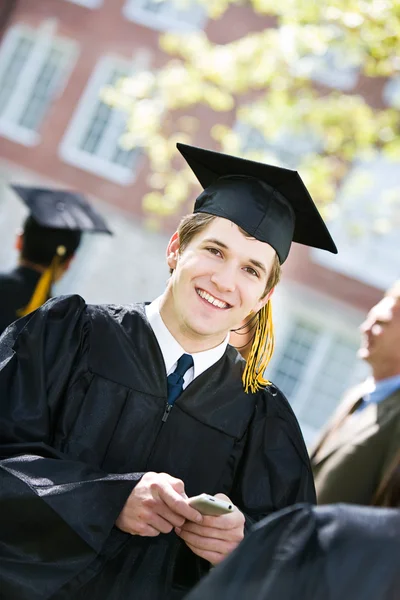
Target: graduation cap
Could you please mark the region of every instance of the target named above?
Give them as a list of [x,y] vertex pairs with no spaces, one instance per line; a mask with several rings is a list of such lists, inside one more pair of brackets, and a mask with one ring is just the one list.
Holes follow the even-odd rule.
[[[228,219],[240,227],[251,236],[262,242],[268,243],[276,251],[280,264],[284,263],[289,253],[292,241],[337,253],[337,249],[329,232],[298,172],[179,143],[177,147],[194,173],[204,190],[195,201],[194,213],[205,213]],[[269,300],[243,327],[249,327],[254,330],[252,345],[246,363],[242,378],[245,391],[255,392],[271,383],[263,377],[265,370],[272,356],[274,348],[274,332],[273,328],[271,303]]]
[[281,264],[287,259],[292,241],[337,253],[337,248],[327,228],[298,172],[179,143],[177,147],[205,190],[196,200],[194,211],[212,214],[229,219],[255,238],[272,246],[277,253]]
[[106,224],[105,220],[95,208],[91,206],[82,194],[75,192],[45,188],[38,188],[16,185],[10,186],[23,201],[28,208],[32,217],[41,225],[45,227],[68,230],[95,232],[99,232],[112,234]]
[[[40,188],[16,185],[11,185],[12,188],[29,209],[30,215],[33,220],[30,224],[37,231],[39,226],[49,230],[47,236],[43,233],[43,243],[41,247],[42,252],[47,243],[50,249],[46,248],[46,253],[50,256],[54,252],[50,265],[44,270],[37,284],[29,303],[17,312],[18,316],[25,316],[38,308],[50,297],[51,289],[59,267],[65,255],[74,251],[79,243],[79,236],[81,232],[93,232],[112,234],[103,218],[94,207],[90,205],[82,194],[64,190],[58,190],[47,188]],[[65,239],[70,237],[75,232],[72,250],[70,246],[71,240],[67,243]],[[28,234],[28,225],[26,224],[26,237]]]

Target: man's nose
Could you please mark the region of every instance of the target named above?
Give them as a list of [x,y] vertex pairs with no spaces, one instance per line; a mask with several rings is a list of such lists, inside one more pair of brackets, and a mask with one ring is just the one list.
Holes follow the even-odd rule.
[[371,331],[372,328],[374,324],[375,320],[371,318],[366,318],[361,324],[359,328],[360,332],[365,334]]
[[231,292],[235,290],[236,286],[236,270],[234,266],[226,263],[215,271],[211,276],[211,280],[214,285],[221,291],[226,292]]

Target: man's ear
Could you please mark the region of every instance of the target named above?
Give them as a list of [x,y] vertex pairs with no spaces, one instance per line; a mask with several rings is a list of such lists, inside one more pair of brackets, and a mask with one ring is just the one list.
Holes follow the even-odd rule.
[[259,311],[260,309],[264,307],[271,298],[275,290],[275,287],[273,287],[267,294],[266,296],[265,296],[261,299],[253,310],[253,313],[255,313]]
[[180,245],[178,232],[175,232],[171,238],[167,247],[167,262],[168,266],[172,269],[176,268],[177,261],[179,253],[179,249]]
[[65,271],[70,267],[71,263],[74,258],[75,255],[72,255],[62,263],[63,269]]
[[18,231],[16,236],[15,243],[15,248],[18,252],[22,252],[23,246],[23,239],[24,237],[22,232],[20,231]]

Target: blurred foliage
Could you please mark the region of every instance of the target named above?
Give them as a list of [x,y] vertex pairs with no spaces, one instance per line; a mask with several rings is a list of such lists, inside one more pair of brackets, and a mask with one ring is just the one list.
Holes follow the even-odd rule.
[[[143,71],[121,81],[115,88],[106,90],[105,95],[109,103],[128,112],[128,128],[120,143],[126,148],[141,146],[149,156],[152,173],[148,181],[152,191],[143,200],[144,210],[150,215],[162,217],[179,212],[182,204],[189,198],[193,175],[188,169],[175,170],[176,141],[191,143],[199,133],[204,136],[203,124],[193,116],[198,105],[202,105],[214,112],[215,121],[209,133],[218,143],[221,151],[280,164],[298,169],[325,217],[337,213],[334,201],[338,183],[346,173],[354,159],[380,152],[398,159],[400,155],[400,117],[397,108],[372,108],[361,94],[350,88],[343,91],[335,88],[335,66],[355,71],[357,82],[374,80],[382,89],[382,78],[400,77],[400,0],[196,0],[203,5],[210,19],[218,19],[218,24],[224,29],[224,13],[233,5],[240,5],[261,15],[272,17],[273,26],[223,45],[213,44],[204,32],[181,34],[168,33],[160,36],[160,46],[172,59],[158,72]],[[317,84],[321,64],[332,65],[332,81],[324,81]],[[190,0],[175,0],[182,10],[190,10]]]

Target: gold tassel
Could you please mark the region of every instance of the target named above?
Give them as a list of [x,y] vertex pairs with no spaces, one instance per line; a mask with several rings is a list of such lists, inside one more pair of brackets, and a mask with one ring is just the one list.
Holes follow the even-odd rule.
[[269,300],[265,306],[258,312],[258,322],[253,341],[242,377],[245,393],[254,393],[271,383],[262,376],[273,354],[275,342],[273,325],[271,300]]
[[61,245],[57,247],[55,255],[49,267],[44,271],[39,280],[32,296],[27,306],[17,311],[17,316],[20,317],[27,315],[34,311],[41,306],[48,300],[53,282],[61,259],[66,253],[66,247]]

